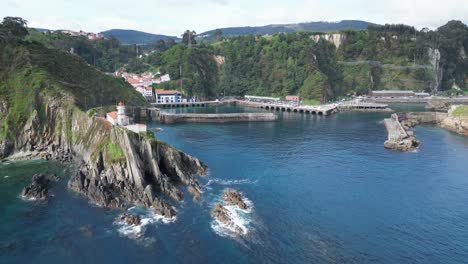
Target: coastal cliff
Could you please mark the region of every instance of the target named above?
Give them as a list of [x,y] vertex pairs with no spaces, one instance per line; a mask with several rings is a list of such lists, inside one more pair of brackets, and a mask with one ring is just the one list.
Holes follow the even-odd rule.
[[0,59],[0,153],[0,160],[11,160],[35,158],[53,159],[62,162],[75,162],[78,171],[69,181],[68,188],[85,196],[92,202],[104,207],[124,207],[136,204],[153,208],[156,213],[169,217],[175,216],[175,212],[169,201],[182,201],[185,186],[194,197],[200,196],[200,187],[195,177],[205,175],[206,166],[197,159],[155,139],[152,134],[137,134],[118,126],[114,126],[102,118],[95,116],[93,110],[85,110],[102,105],[112,105],[117,98],[134,105],[145,105],[145,100],[134,90],[121,80],[106,75],[91,67],[78,57],[56,50],[48,49],[39,44],[20,41],[12,44],[0,45],[0,53],[5,54]]

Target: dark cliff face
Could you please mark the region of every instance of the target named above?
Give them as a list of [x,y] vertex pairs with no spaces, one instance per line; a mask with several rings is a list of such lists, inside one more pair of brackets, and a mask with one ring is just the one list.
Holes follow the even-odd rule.
[[130,105],[145,105],[145,100],[137,92],[122,80],[106,75],[87,64],[79,57],[56,50],[48,49],[37,43],[20,41],[13,43],[0,43],[0,113],[0,159],[21,159],[38,157],[68,161],[72,159],[78,166],[77,174],[70,179],[69,185],[71,189],[88,197],[92,202],[107,207],[121,207],[131,204],[138,204],[155,207],[156,212],[168,216],[174,215],[175,211],[161,196],[177,201],[183,200],[182,188],[188,187],[190,192],[196,197],[200,194],[200,187],[194,176],[205,174],[206,166],[198,160],[166,144],[145,136],[141,136],[119,127],[114,127],[104,119],[92,116],[82,110],[92,107],[114,104],[116,100],[121,100]]
[[161,197],[169,197],[174,201],[180,201],[184,198],[181,188],[189,187],[191,193],[197,198],[200,194],[200,187],[195,177],[196,175],[203,176],[206,172],[206,166],[197,159],[153,138],[136,134],[121,127],[113,126],[103,118],[97,117],[91,117],[77,108],[52,98],[43,98],[41,108],[45,109],[41,118],[35,109],[26,123],[14,140],[4,139],[0,141],[2,148],[0,159],[20,153],[24,154],[29,153],[27,157],[52,157],[69,153],[78,165],[77,173],[69,181],[69,188],[88,197],[90,201],[104,207],[123,207],[135,204],[154,208],[156,212],[169,217],[173,216],[175,212],[168,202]]

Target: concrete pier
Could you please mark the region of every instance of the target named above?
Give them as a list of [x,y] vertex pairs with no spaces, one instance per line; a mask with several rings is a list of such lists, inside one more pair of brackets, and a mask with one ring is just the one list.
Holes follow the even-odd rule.
[[194,107],[200,107],[215,106],[233,103],[235,103],[235,101],[200,101],[198,102],[191,102],[163,103],[152,103],[150,104],[154,107],[161,108],[175,108]]
[[192,114],[188,113],[180,114],[167,113],[161,112],[159,117],[160,123],[169,123],[188,122],[211,123],[216,123],[239,122],[253,122],[270,121],[274,121],[278,118],[276,114],[272,113],[240,113],[218,114]]
[[338,109],[341,111],[359,111],[378,112],[390,112],[393,110],[389,108],[387,104],[373,103],[369,102],[365,102],[351,101],[351,102],[338,103]]
[[236,103],[239,105],[242,105],[270,110],[288,112],[300,113],[318,115],[329,115],[337,111],[337,105],[333,104],[314,106],[298,106],[283,104],[268,103],[258,102],[254,102],[238,100]]

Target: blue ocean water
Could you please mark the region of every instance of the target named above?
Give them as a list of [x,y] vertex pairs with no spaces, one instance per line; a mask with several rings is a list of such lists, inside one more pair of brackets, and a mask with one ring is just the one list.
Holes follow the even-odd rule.
[[[415,134],[424,144],[414,153],[399,153],[382,148],[387,134],[381,121],[389,113],[341,113],[325,117],[282,112],[280,121],[261,123],[199,124],[192,123],[168,125],[150,122],[150,126],[163,128],[156,135],[158,139],[166,141],[207,163],[210,175],[199,180],[204,187],[203,198],[196,203],[188,197],[177,206],[178,216],[174,222],[168,223],[154,219],[141,230],[139,238],[125,232],[115,220],[120,211],[98,208],[66,189],[66,178],[72,171],[59,165],[38,161],[0,164],[0,263],[7,263],[304,263],[467,263],[468,256],[468,139],[433,126],[417,126]],[[239,221],[248,231],[247,235],[233,238],[211,220],[210,211],[214,203],[220,200],[223,189],[229,187],[241,191],[254,206],[250,213],[239,213]],[[66,177],[54,189],[54,196],[47,204],[22,201],[18,195],[34,173],[53,171]],[[236,107],[180,109],[173,111],[222,112],[255,111]]]

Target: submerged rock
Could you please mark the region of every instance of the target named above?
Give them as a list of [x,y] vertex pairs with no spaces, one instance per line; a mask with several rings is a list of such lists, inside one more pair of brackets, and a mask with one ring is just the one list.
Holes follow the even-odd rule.
[[233,189],[226,189],[224,192],[224,200],[229,204],[238,206],[239,208],[244,210],[248,209],[248,205],[245,202],[243,198],[241,193]]
[[124,214],[120,216],[120,220],[124,221],[126,224],[131,225],[140,225],[141,223],[141,218],[137,215],[128,214]]
[[82,225],[84,226],[80,226],[78,229],[81,233],[84,236],[88,238],[91,238],[93,235],[94,234],[92,229],[90,225]]
[[28,199],[36,199],[43,200],[47,199],[48,196],[49,186],[50,181],[45,175],[41,174],[36,174],[32,177],[32,181],[31,184],[22,189],[21,195],[23,198]]

